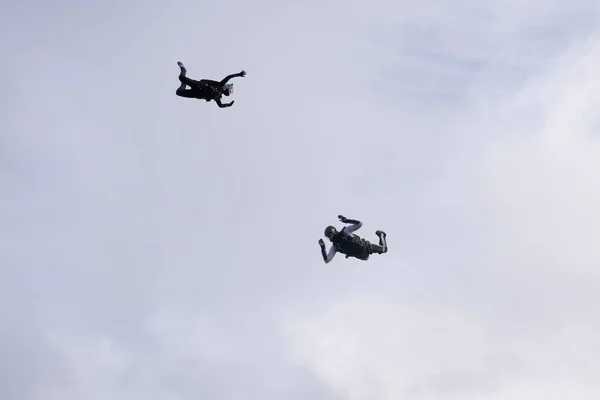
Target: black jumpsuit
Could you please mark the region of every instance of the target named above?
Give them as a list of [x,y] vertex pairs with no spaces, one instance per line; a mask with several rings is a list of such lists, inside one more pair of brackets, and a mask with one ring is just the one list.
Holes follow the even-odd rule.
[[[180,67],[179,81],[182,83],[176,91],[176,94],[181,97],[190,98],[203,99],[208,102],[214,100],[220,108],[229,107],[233,102],[225,104],[221,102],[224,86],[229,80],[235,77],[242,76],[239,74],[233,74],[226,76],[221,82],[205,79],[199,80],[194,80],[186,76],[186,67]],[[190,86],[189,90],[186,86]]]

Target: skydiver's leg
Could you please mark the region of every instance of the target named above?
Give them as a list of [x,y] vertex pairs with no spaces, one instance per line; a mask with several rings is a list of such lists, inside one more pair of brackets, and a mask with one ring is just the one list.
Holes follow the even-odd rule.
[[379,238],[379,245],[372,244],[371,246],[374,254],[375,253],[382,254],[387,252],[388,250],[386,239],[386,235],[385,232],[381,231],[377,231],[376,233]]
[[196,81],[191,79],[186,76],[187,71],[183,64],[179,63],[180,68],[180,72],[178,78],[180,82],[184,85],[187,85],[191,87],[197,86],[197,82]]
[[385,248],[382,246],[373,244],[371,245],[372,253],[380,254],[384,254],[383,253],[387,252],[387,248]]
[[177,89],[176,94],[182,97],[194,97],[197,95],[191,93],[190,94],[191,90],[186,90],[186,85],[193,89],[197,89],[201,86],[199,82],[195,80],[191,79],[186,76],[187,71],[183,63],[179,62],[177,63],[180,68],[179,80],[181,83],[180,87]]
[[186,73],[187,72],[185,66],[180,62],[177,63],[180,68],[179,81],[182,83],[176,91],[176,95],[180,96],[181,97],[191,97],[191,91],[190,89],[186,89],[187,84],[187,80]]

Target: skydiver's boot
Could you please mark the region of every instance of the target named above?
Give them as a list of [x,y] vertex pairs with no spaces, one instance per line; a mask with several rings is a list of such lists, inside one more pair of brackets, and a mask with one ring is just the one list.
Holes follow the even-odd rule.
[[383,249],[382,253],[386,253],[388,250],[386,239],[386,233],[380,230],[376,231],[376,234],[379,238],[379,244]]

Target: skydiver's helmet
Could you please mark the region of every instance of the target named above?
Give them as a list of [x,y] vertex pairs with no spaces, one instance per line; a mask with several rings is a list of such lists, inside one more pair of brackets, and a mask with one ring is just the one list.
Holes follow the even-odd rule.
[[224,85],[223,93],[225,96],[229,96],[233,93],[234,89],[233,90],[233,85],[232,83],[228,83]]
[[325,230],[324,232],[324,236],[326,236],[331,241],[333,241],[333,239],[337,233],[337,232],[336,228],[332,226],[328,226]]

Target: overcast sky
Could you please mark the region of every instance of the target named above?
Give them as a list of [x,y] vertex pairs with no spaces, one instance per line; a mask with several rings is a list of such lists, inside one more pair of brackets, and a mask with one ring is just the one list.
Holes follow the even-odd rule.
[[[0,42],[4,61],[0,69],[0,394],[1,400],[405,400],[597,400],[600,396],[600,158],[598,106],[600,98],[600,2],[589,0],[462,0],[200,1],[36,1],[0,4]],[[364,262],[339,256],[324,265],[317,242],[328,224],[339,226],[338,213],[365,222],[358,234],[376,243],[375,230],[387,231],[389,252]],[[178,61],[186,63],[189,77],[218,79],[245,69],[248,76],[235,79],[234,106],[225,110],[204,101],[176,97]]]

